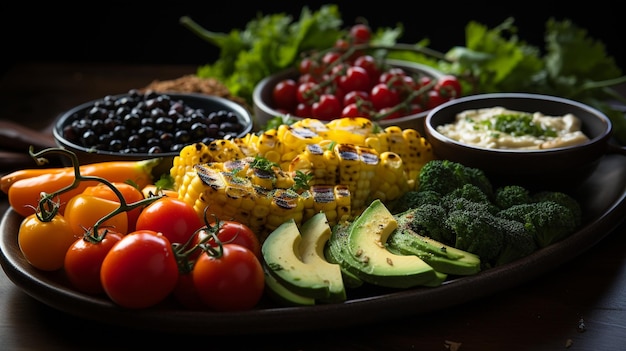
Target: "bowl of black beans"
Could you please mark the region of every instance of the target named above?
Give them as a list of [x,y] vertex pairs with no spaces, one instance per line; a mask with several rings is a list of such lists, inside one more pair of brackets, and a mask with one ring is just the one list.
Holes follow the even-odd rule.
[[132,89],[127,94],[111,95],[79,105],[61,114],[55,123],[53,130],[54,139],[58,146],[74,152],[81,164],[119,160],[137,160],[153,158],[162,158],[171,162],[184,146],[197,142],[209,143],[215,140],[239,138],[252,131],[253,124],[251,114],[241,105],[226,98],[196,93],[165,93]]

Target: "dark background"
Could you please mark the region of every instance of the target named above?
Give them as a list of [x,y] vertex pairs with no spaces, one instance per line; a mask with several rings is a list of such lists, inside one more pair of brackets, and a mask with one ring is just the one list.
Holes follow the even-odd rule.
[[[201,65],[215,60],[219,52],[212,45],[202,40],[178,23],[180,16],[188,15],[207,29],[218,32],[228,32],[234,28],[243,29],[248,21],[260,14],[287,13],[298,19],[302,6],[306,5],[312,10],[317,10],[326,1],[258,1],[252,5],[225,0],[215,1],[131,2],[108,1],[80,2],[71,7],[54,1],[43,5],[30,2],[3,4],[0,21],[2,37],[2,54],[5,67],[20,61],[60,61],[193,64]],[[366,4],[362,1],[337,1],[345,26],[353,25],[357,17],[361,16],[367,19],[372,27],[395,27],[400,21],[406,28],[400,42],[414,43],[424,38],[430,38],[432,48],[444,51],[455,45],[464,45],[464,27],[472,19],[492,28],[510,16],[514,17],[522,40],[542,48],[546,20],[552,16],[557,20],[570,19],[578,26],[588,30],[590,36],[603,42],[608,52],[623,70],[626,66],[626,54],[622,45],[624,30],[622,13],[615,7],[598,1],[584,3],[580,6],[559,6],[542,3],[501,1],[497,2],[471,2],[435,1],[403,2],[384,0]]]

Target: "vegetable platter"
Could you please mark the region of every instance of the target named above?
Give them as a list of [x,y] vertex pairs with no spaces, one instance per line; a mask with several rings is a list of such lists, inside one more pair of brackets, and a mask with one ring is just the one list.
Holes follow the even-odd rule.
[[416,315],[461,304],[511,288],[543,274],[548,274],[551,269],[574,258],[591,247],[621,223],[626,206],[626,163],[620,155],[607,155],[601,161],[594,173],[574,190],[574,195],[582,204],[585,215],[580,229],[565,239],[542,249],[526,257],[504,265],[486,270],[474,275],[451,279],[436,288],[419,287],[399,290],[370,285],[356,289],[344,303],[296,307],[283,307],[264,297],[256,308],[251,310],[236,312],[221,312],[186,310],[166,303],[153,308],[133,310],[121,308],[105,297],[96,297],[78,292],[72,288],[63,274],[40,271],[31,266],[24,258],[17,244],[17,233],[22,217],[11,209],[4,214],[0,227],[0,262],[8,277],[28,294],[47,305],[73,315],[116,325],[160,331],[200,334],[233,334],[240,330],[258,333],[266,333],[335,328],[391,320],[410,315]]

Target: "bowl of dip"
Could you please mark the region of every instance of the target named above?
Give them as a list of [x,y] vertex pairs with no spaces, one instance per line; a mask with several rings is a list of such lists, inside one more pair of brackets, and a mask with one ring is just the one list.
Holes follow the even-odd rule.
[[490,178],[503,183],[515,183],[533,188],[571,188],[590,175],[605,154],[617,150],[624,154],[624,149],[611,145],[612,124],[609,118],[599,110],[579,102],[563,98],[545,95],[524,93],[492,93],[462,97],[440,105],[428,113],[425,122],[425,133],[437,158],[450,160],[483,170]]

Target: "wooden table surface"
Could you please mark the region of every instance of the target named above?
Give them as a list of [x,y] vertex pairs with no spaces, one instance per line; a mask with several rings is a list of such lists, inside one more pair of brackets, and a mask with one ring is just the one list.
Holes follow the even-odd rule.
[[[475,301],[433,312],[387,322],[322,332],[252,335],[245,337],[204,337],[155,333],[83,320],[54,309],[30,297],[8,279],[4,272],[0,272],[0,350],[102,350],[178,346],[178,348],[203,345],[205,349],[240,347],[246,343],[253,343],[251,349],[268,350],[564,350],[624,350],[626,342],[626,225],[623,223],[596,245],[570,261],[529,282]],[[155,79],[171,79],[195,72],[195,67],[186,66],[38,63],[25,63],[10,67],[0,81],[0,119],[17,121],[31,127],[45,130],[58,114],[75,105],[110,94],[124,93],[130,89],[145,86]],[[9,208],[5,194],[0,196],[0,214]]]

